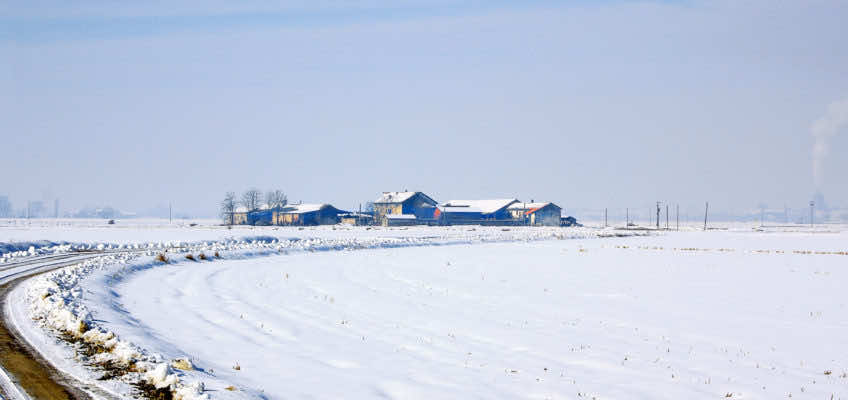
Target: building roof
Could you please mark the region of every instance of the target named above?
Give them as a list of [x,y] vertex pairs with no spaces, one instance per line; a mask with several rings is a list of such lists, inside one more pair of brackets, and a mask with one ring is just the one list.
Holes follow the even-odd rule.
[[401,203],[409,199],[419,192],[383,192],[381,196],[374,202],[377,203]]
[[450,213],[484,213],[481,209],[477,207],[461,207],[445,206],[441,206],[440,209],[441,212]]
[[525,210],[542,208],[550,204],[554,204],[550,202],[529,202],[525,203],[519,202],[509,206],[509,209],[525,209]]
[[[236,213],[244,213],[248,212],[248,211],[247,207],[243,206],[239,206],[234,209],[235,214]],[[268,205],[266,204],[261,204],[258,208],[253,211],[266,211],[270,209]]]
[[431,201],[435,204],[437,202],[425,194],[421,192],[411,192],[408,191],[404,192],[383,192],[381,196],[375,200],[374,204],[398,203],[402,203],[410,199],[416,195],[420,194]]
[[538,210],[551,205],[558,208],[562,208],[551,202],[541,202],[523,203],[519,202],[509,206],[508,209],[513,210],[521,210],[525,211],[525,214],[530,214]]
[[[486,214],[494,213],[519,201],[516,199],[486,199],[484,200],[451,200],[443,204],[443,208],[451,210],[447,212],[480,212]],[[467,211],[458,210],[458,208],[466,208]],[[476,211],[472,211],[473,208]]]
[[282,208],[281,212],[285,214],[301,214],[318,211],[324,209],[328,207],[335,208],[329,204],[323,203],[313,203],[309,204],[304,202],[303,204],[291,204],[287,205]]
[[340,217],[345,218],[357,217],[358,218],[371,218],[375,217],[372,214],[355,212],[346,212],[339,214]]
[[417,219],[416,215],[410,214],[389,214],[385,215],[385,218],[389,219],[410,220]]

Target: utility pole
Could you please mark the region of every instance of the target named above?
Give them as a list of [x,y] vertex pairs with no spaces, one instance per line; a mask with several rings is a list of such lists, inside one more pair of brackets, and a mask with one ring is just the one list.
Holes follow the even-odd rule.
[[812,229],[814,226],[814,209],[815,201],[810,201],[810,225]]
[[661,207],[660,209],[661,202],[657,201],[656,212],[656,229],[659,230],[660,228],[660,217]]
[[666,230],[670,229],[669,228],[669,207],[667,203],[666,205]]
[[608,227],[608,210],[609,209],[605,208],[605,222],[604,227]]
[[169,203],[169,224],[172,223],[172,206],[170,202]]
[[707,220],[709,204],[710,203],[706,202],[705,210],[704,227],[704,231],[708,230],[707,229]]
[[630,225],[629,220],[629,208],[626,208],[626,223],[625,227],[628,228],[629,228]]

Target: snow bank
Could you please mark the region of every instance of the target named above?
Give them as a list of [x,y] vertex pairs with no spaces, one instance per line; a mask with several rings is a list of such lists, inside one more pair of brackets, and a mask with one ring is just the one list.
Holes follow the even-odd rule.
[[[186,372],[194,369],[189,359],[175,359],[170,361],[158,354],[152,354],[103,327],[83,303],[84,292],[80,283],[96,271],[107,271],[111,286],[123,280],[135,272],[176,263],[207,263],[219,258],[233,259],[303,252],[465,244],[489,242],[521,241],[621,236],[646,236],[644,232],[620,233],[610,230],[573,229],[565,230],[557,228],[539,229],[466,228],[431,230],[431,236],[383,237],[287,238],[257,237],[234,240],[190,243],[178,242],[155,242],[114,247],[102,244],[85,244],[79,245],[112,251],[69,267],[39,276],[28,283],[27,294],[32,320],[42,327],[89,351],[76,354],[80,363],[101,368],[118,369],[112,378],[128,384],[145,382],[159,389],[168,388],[176,398],[188,400],[209,398],[202,381],[186,379]],[[71,245],[63,244],[65,250],[75,248]]]

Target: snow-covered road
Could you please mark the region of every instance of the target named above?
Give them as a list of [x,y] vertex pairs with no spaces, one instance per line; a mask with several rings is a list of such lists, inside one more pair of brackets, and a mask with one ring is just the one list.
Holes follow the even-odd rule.
[[8,292],[21,282],[29,277],[70,266],[99,256],[99,252],[70,253],[34,256],[8,263],[0,264],[0,346],[2,350],[0,357],[0,398],[27,400],[31,398],[44,399],[73,397],[79,399],[85,399],[90,397],[89,391],[93,389],[61,373],[35,354],[36,350],[23,338],[8,318],[6,304]]

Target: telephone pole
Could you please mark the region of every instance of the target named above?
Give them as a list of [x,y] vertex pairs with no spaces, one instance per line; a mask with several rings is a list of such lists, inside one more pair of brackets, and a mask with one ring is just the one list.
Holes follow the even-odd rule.
[[669,207],[667,203],[666,206],[666,224],[665,229],[668,230],[669,228]]
[[679,231],[679,204],[677,204],[676,207],[676,230]]
[[169,203],[169,224],[172,223],[172,206],[170,202]]
[[704,231],[708,230],[707,229],[707,220],[709,204],[707,201],[705,207],[704,227]]
[[605,222],[604,227],[608,227],[608,210],[609,209],[605,208]]
[[661,207],[660,209],[661,202],[657,201],[656,206],[656,229],[659,230],[660,228],[660,217]]
[[629,208],[626,208],[626,223],[625,227],[628,228],[629,228],[630,224],[629,223]]

